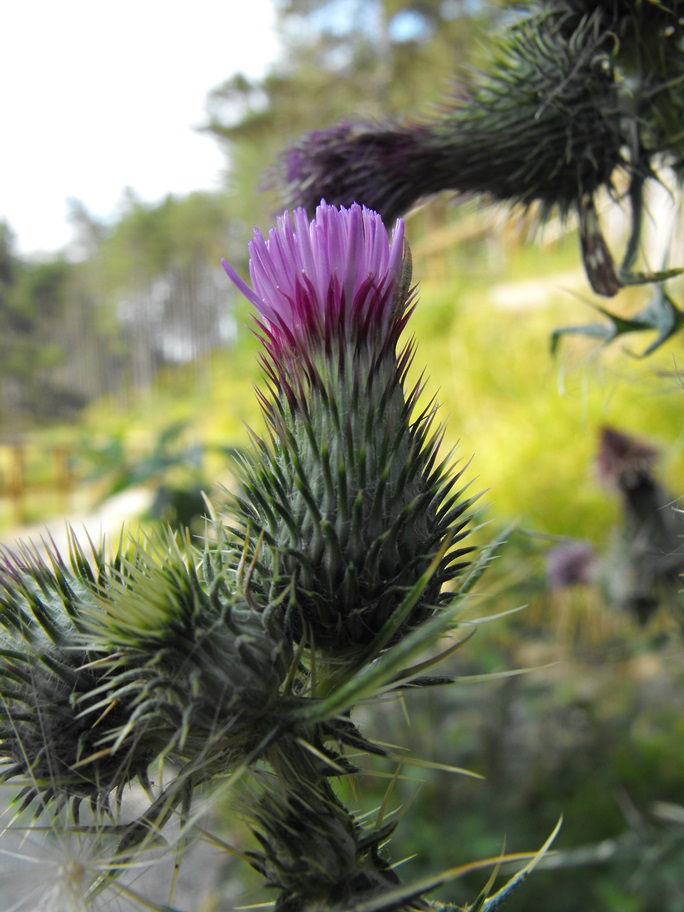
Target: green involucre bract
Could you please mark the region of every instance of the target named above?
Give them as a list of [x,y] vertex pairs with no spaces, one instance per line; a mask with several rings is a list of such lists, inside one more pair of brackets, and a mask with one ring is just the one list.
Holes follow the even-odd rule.
[[281,397],[271,403],[266,413],[273,432],[268,440],[256,440],[256,459],[243,461],[240,468],[242,492],[231,517],[242,537],[251,532],[254,567],[250,582],[263,598],[282,603],[290,628],[296,637],[309,636],[324,651],[336,653],[371,643],[442,548],[446,552],[403,629],[407,629],[429,616],[440,603],[442,586],[458,574],[469,548],[457,547],[464,535],[471,501],[457,485],[461,473],[450,474],[447,461],[439,461],[440,432],[433,432],[434,409],[430,404],[423,413],[417,409],[418,387],[405,399],[402,384],[405,372],[390,360],[370,373],[359,371],[352,382],[328,363],[321,390],[311,390],[304,409],[291,410]]

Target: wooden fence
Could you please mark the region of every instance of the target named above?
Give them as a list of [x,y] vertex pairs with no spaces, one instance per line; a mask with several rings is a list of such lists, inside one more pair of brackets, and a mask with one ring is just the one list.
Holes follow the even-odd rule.
[[78,479],[73,467],[74,451],[63,444],[41,447],[22,439],[0,439],[0,508],[3,524],[23,525],[30,520],[30,504],[33,499],[42,495],[48,499],[55,512],[67,513],[72,505],[73,495]]

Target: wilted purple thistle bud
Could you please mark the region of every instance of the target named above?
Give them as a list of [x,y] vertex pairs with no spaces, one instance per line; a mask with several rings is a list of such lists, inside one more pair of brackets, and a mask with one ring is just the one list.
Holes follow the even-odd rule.
[[396,348],[411,308],[409,257],[400,221],[389,240],[379,215],[358,205],[340,209],[321,203],[311,224],[301,208],[291,219],[284,215],[266,241],[258,231],[250,246],[252,290],[224,263],[227,273],[256,308],[264,349],[262,359],[271,385],[259,395],[270,429],[270,440],[256,440],[257,458],[243,462],[241,476],[243,495],[232,511],[239,533],[248,543],[254,564],[251,582],[267,601],[283,605],[295,636],[311,636],[314,644],[331,653],[371,642],[400,608],[408,592],[423,578],[437,553],[443,553],[437,567],[402,628],[410,627],[430,615],[440,600],[442,584],[457,574],[464,551],[448,547],[463,537],[468,504],[453,489],[458,476],[437,460],[441,434],[432,432],[434,405],[412,415],[422,388],[404,389],[414,347]]
[[548,550],[546,557],[546,575],[547,583],[551,589],[559,589],[593,582],[596,575],[598,558],[595,550],[590,543],[582,541],[571,541]]
[[383,124],[341,123],[325,129],[311,132],[289,148],[282,157],[279,172],[289,206],[301,205],[312,214],[321,198],[349,207],[357,201],[380,213],[388,225],[404,213],[421,197],[445,188],[443,170],[434,170],[438,150],[431,144],[428,128],[420,124],[408,122],[404,124]]

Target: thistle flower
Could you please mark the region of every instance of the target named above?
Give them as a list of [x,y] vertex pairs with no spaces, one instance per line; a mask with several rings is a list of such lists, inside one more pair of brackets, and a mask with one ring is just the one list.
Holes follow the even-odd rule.
[[599,560],[594,548],[590,543],[583,541],[570,541],[550,549],[546,555],[546,582],[550,589],[554,590],[593,582],[596,576]]
[[286,368],[288,358],[296,362],[304,355],[348,344],[356,348],[371,345],[378,350],[395,345],[405,322],[411,299],[408,288],[411,275],[410,258],[404,240],[404,224],[399,220],[389,242],[383,222],[377,214],[357,205],[341,211],[323,202],[317,207],[315,219],[310,223],[303,209],[294,211],[291,225],[288,213],[280,217],[266,240],[257,229],[249,246],[251,256],[249,269],[254,289],[250,288],[224,260],[224,268],[231,279],[257,310],[257,318],[268,357],[277,366]]
[[347,205],[354,201],[374,206],[388,222],[400,215],[416,200],[446,189],[461,194],[485,194],[496,200],[530,204],[539,202],[546,213],[557,205],[564,213],[603,186],[611,187],[611,173],[623,163],[619,111],[610,58],[609,39],[596,28],[596,20],[581,20],[569,39],[562,28],[565,18],[547,16],[542,30],[537,19],[521,21],[501,44],[495,67],[457,90],[455,103],[444,105],[437,117],[374,128],[353,123],[309,134],[284,154],[283,175],[288,202],[311,209],[323,191],[331,202]]
[[634,615],[644,625],[661,605],[668,605],[681,617],[681,574],[684,569],[684,525],[681,512],[675,508],[677,501],[659,482],[656,469],[660,451],[653,444],[612,428],[604,427],[600,431],[600,444],[596,459],[596,469],[600,480],[618,495],[621,503],[621,521],[612,536],[603,566],[603,578],[608,600]]
[[[684,113],[684,31],[680,3],[586,3],[581,0],[548,0],[527,5],[527,11],[502,33],[489,68],[460,83],[453,101],[445,104],[435,116],[380,125],[342,124],[306,135],[283,154],[277,169],[287,205],[303,205],[311,213],[322,195],[330,202],[347,206],[355,201],[372,207],[390,222],[420,199],[444,190],[464,195],[476,194],[526,207],[537,204],[542,220],[553,210],[578,213],[582,255],[589,280],[597,293],[611,297],[627,281],[637,252],[642,218],[642,190],[645,180],[654,176],[653,162],[664,156],[682,173],[684,158],[681,124]],[[602,189],[614,194],[614,176],[621,170],[629,175],[633,232],[621,270],[616,270],[596,215],[595,196]]]
[[[250,245],[252,289],[224,262],[227,273],[256,308],[268,389],[259,395],[270,433],[266,440],[255,438],[255,458],[241,461],[240,478],[243,493],[230,515],[240,549],[246,541],[253,565],[251,584],[265,602],[282,605],[290,631],[332,655],[372,642],[389,624],[395,636],[429,616],[440,603],[442,586],[459,573],[466,550],[453,547],[464,535],[470,501],[454,489],[460,473],[450,475],[446,462],[437,462],[441,433],[432,431],[434,406],[417,411],[421,385],[406,392],[406,375],[414,352],[411,343],[398,350],[399,337],[411,312],[410,266],[400,221],[389,240],[379,215],[358,205],[340,209],[321,203],[310,225],[302,209],[282,217],[266,239],[257,231]],[[404,599],[422,579],[422,592],[408,604]]]

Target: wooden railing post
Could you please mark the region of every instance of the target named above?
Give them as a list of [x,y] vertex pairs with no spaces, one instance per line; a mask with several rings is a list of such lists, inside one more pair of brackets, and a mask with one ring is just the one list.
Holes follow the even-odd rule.
[[25,453],[23,444],[16,442],[11,445],[11,456],[8,480],[8,494],[13,504],[14,518],[17,525],[22,525],[26,520],[26,490],[25,467]]
[[60,499],[60,506],[63,512],[68,513],[70,506],[70,495],[74,486],[74,477],[71,470],[70,457],[70,450],[63,446],[58,446],[52,450],[56,473],[56,484]]

